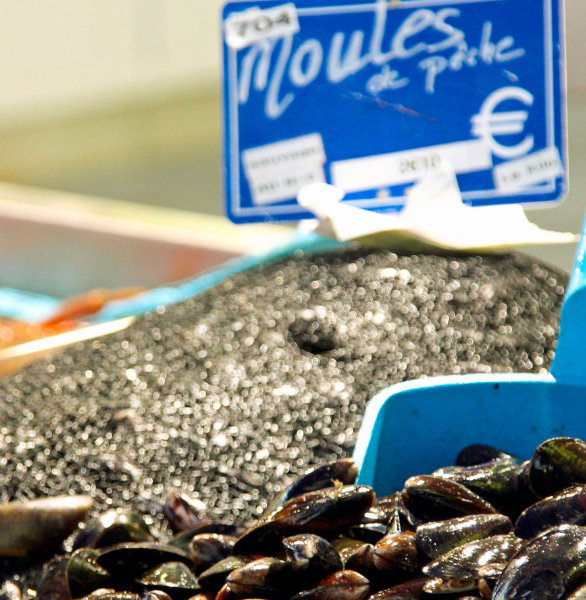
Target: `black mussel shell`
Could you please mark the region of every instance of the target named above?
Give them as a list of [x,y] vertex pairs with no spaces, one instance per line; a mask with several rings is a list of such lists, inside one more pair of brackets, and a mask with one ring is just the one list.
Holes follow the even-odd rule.
[[518,478],[519,488],[519,501],[518,503],[522,510],[523,510],[537,502],[540,498],[535,492],[532,487],[530,477],[531,461],[528,460],[522,463]]
[[494,563],[506,563],[524,546],[524,542],[513,535],[509,534],[490,537],[459,546],[429,563],[422,569],[423,573],[428,576],[446,579],[464,580],[471,579],[476,580],[479,568]]
[[334,573],[321,580],[314,588],[302,591],[291,599],[293,600],[364,600],[369,595],[370,587],[368,579],[357,572],[346,570]]
[[74,551],[69,558],[67,569],[67,580],[71,597],[74,599],[86,596],[99,589],[115,588],[115,581],[110,573],[98,565],[96,561],[99,554],[99,550],[88,548],[81,548]]
[[408,479],[405,483],[405,488],[403,494],[403,499],[407,507],[416,517],[426,521],[436,521],[448,519],[474,514],[493,514],[497,513],[496,509],[482,498],[465,487],[458,483],[437,477],[420,475]]
[[344,565],[349,558],[363,546],[370,545],[360,540],[356,540],[342,535],[333,540],[331,543],[334,548],[338,553]]
[[36,596],[37,600],[71,600],[67,582],[67,570],[69,559],[64,557],[61,557],[53,559],[46,564],[43,570]]
[[146,591],[160,590],[166,593],[174,600],[186,600],[200,591],[201,587],[198,583],[196,578],[187,566],[181,562],[169,562],[158,566],[144,574],[137,582]]
[[172,537],[167,543],[167,545],[174,546],[182,550],[189,554],[189,544],[194,536],[204,534],[215,534],[239,538],[246,532],[247,528],[242,526],[217,523],[202,525],[179,533]]
[[211,520],[209,511],[206,505],[201,500],[189,497],[188,495],[176,489],[172,489],[167,493],[165,504],[163,508],[163,513],[167,519],[171,528],[174,533],[189,530],[202,525],[210,524]]
[[354,484],[358,475],[358,467],[350,458],[343,458],[311,469],[295,481],[276,497],[270,504],[266,510],[264,516],[269,514],[280,506],[291,499],[308,493],[337,485],[350,485]]
[[143,518],[137,511],[130,509],[112,509],[92,519],[86,524],[85,528],[78,533],[73,544],[73,551],[83,547],[92,548],[103,548],[121,543],[136,543],[154,541],[149,529]]
[[344,562],[344,569],[354,571],[370,579],[375,578],[376,576],[376,569],[374,565],[373,558],[374,547],[372,544],[364,543],[360,547],[356,548],[351,554],[349,554]]
[[441,521],[425,523],[417,527],[416,538],[418,547],[429,559],[434,559],[448,552],[458,546],[495,535],[507,534],[513,530],[513,526],[509,518],[503,515],[496,514],[494,515],[474,515]]
[[383,524],[388,525],[393,516],[392,510],[383,505],[377,505],[375,499],[375,504],[365,512],[359,524]]
[[519,517],[515,524],[515,534],[519,537],[529,540],[551,528],[563,524],[586,525],[586,486],[574,486],[555,495],[544,499],[527,508]]
[[22,596],[20,588],[12,581],[6,580],[0,587],[0,600],[21,600]]
[[399,532],[388,535],[374,545],[373,554],[373,562],[376,569],[401,576],[406,575],[414,575],[418,568],[418,552],[416,542],[416,535],[412,532]]
[[287,559],[291,565],[294,572],[298,573],[306,580],[318,580],[333,572],[341,571],[343,568],[343,564],[339,554],[330,543],[323,538],[312,534],[302,534],[296,536],[288,537],[283,540],[283,544],[286,550]]
[[518,463],[522,462],[519,458],[501,451],[493,447],[482,444],[473,444],[463,449],[459,454],[456,460],[456,465],[465,467],[478,465],[498,459],[506,459]]
[[233,571],[229,574],[226,581],[231,592],[241,598],[271,598],[290,597],[291,589],[295,587],[292,568],[289,562],[269,557],[263,557]]
[[519,505],[519,489],[518,476],[522,468],[517,462],[512,462],[508,459],[498,459],[483,464],[466,467],[446,467],[433,472],[433,476],[460,483],[508,516],[516,517],[522,509]]
[[247,531],[236,543],[233,550],[235,554],[268,554],[282,548],[281,541],[286,537],[303,533],[325,534],[330,536],[359,521],[374,501],[374,492],[371,487],[350,485],[323,489],[293,498],[264,518],[255,526]]
[[138,578],[146,572],[166,562],[182,562],[187,565],[191,565],[191,558],[175,547],[149,543],[138,543],[136,544],[123,544],[102,550],[97,559],[98,564],[120,580],[127,581],[132,581]]
[[352,538],[369,543],[375,543],[381,539],[387,534],[388,526],[383,523],[361,523],[353,526],[349,528],[348,533]]
[[188,600],[215,600],[216,596],[216,594],[211,592],[202,591],[189,598]]
[[529,473],[532,489],[541,497],[551,496],[564,489],[579,484],[586,484],[586,442],[573,438],[553,438],[539,445],[531,460]]
[[418,600],[422,597],[424,585],[429,582],[430,579],[426,577],[419,577],[391,587],[387,587],[373,594],[368,600]]
[[212,533],[197,534],[192,538],[189,547],[189,555],[192,561],[195,572],[200,572],[209,568],[218,562],[232,555],[232,550],[236,541],[234,537]]
[[[141,600],[172,600],[170,596],[167,593],[157,589],[157,590],[148,591],[142,596]],[[205,600],[208,600],[207,597]],[[209,599],[210,600],[214,599]]]
[[198,580],[202,587],[213,592],[218,592],[225,584],[228,576],[231,572],[248,564],[253,561],[253,558],[245,556],[232,556],[219,562],[199,575]]
[[494,590],[493,600],[508,600],[529,598],[543,600],[558,600],[582,578],[586,571],[586,529],[572,525],[563,525],[549,530],[531,541],[508,563]]

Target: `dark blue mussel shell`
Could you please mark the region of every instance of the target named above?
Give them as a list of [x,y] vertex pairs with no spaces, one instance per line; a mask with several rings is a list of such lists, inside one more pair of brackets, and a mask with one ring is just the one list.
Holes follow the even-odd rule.
[[557,600],[581,580],[586,572],[586,529],[573,525],[563,525],[549,530],[531,541],[508,563],[494,591],[493,600],[518,600],[530,598],[534,600]]

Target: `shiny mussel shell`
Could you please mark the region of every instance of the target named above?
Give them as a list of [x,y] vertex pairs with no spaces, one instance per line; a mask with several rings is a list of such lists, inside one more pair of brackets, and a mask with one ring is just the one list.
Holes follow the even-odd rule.
[[22,557],[37,553],[47,554],[55,551],[59,546],[77,527],[84,518],[92,506],[92,499],[88,496],[64,496],[43,498],[26,502],[11,502],[0,505],[0,556],[17,557]]
[[460,546],[443,555],[426,565],[422,570],[424,574],[428,576],[459,580],[476,579],[479,568],[494,563],[506,563],[524,546],[524,542],[513,535],[509,534],[490,537]]
[[230,592],[240,598],[274,598],[287,597],[291,595],[291,590],[294,584],[292,567],[288,562],[270,557],[263,557],[233,571],[227,577],[227,582]]
[[[156,590],[148,591],[143,595],[141,600],[172,600],[170,596],[165,592],[159,589],[154,589]],[[213,600],[213,598],[204,598],[198,600]],[[196,594],[194,597],[198,596]]]
[[374,501],[374,493],[371,487],[350,485],[351,486],[334,487],[311,492],[292,499],[277,509],[244,534],[236,543],[233,550],[235,554],[269,553],[273,551],[282,549],[281,541],[286,537],[303,533],[325,534],[332,536],[338,531],[359,521]]
[[217,523],[210,523],[212,524],[201,525],[197,527],[178,533],[168,541],[168,545],[174,546],[189,554],[189,545],[191,541],[195,536],[205,534],[214,534],[236,538],[240,537],[246,532],[247,528],[242,526],[232,525]]
[[81,598],[88,595],[94,591],[100,589],[115,588],[115,581],[112,575],[97,564],[98,550],[89,548],[80,548],[71,554],[67,567],[67,580],[70,592],[72,598]]
[[343,564],[345,565],[347,560],[359,549],[366,545],[370,545],[365,542],[351,538],[342,535],[333,540],[331,543],[334,548],[339,554]]
[[172,600],[186,600],[202,590],[196,578],[187,566],[181,562],[169,562],[158,566],[144,574],[137,582],[146,591],[154,591],[159,590],[164,592],[170,596]]
[[586,442],[573,438],[553,438],[539,445],[531,460],[529,473],[532,489],[542,497],[551,496],[564,489],[579,484],[586,484]]
[[283,544],[286,550],[287,559],[291,565],[294,572],[298,573],[306,580],[318,580],[333,572],[341,571],[343,568],[343,564],[339,554],[330,543],[321,537],[311,534],[301,534],[299,535],[290,537],[283,539]]
[[493,447],[482,444],[474,444],[464,448],[459,454],[456,460],[456,465],[465,467],[478,465],[500,459],[506,459],[512,462],[522,463],[519,458],[501,451]]
[[496,535],[507,534],[513,530],[513,526],[509,518],[503,515],[474,515],[441,521],[425,523],[417,527],[416,537],[418,547],[429,559],[434,559],[461,545]]
[[519,537],[529,540],[553,527],[564,524],[582,525],[586,524],[586,486],[574,486],[555,495],[544,499],[527,508],[519,517],[515,524],[515,534]]
[[362,543],[362,545],[358,547],[350,554],[346,558],[344,562],[344,568],[347,570],[355,571],[368,578],[372,579],[377,577],[377,572],[373,561],[374,545],[367,543]]
[[380,571],[385,571],[390,577],[399,577],[401,578],[415,575],[418,568],[418,555],[415,532],[400,532],[391,534],[387,536],[374,545],[373,554],[373,563],[376,569]]
[[529,598],[542,600],[558,600],[576,583],[583,577],[586,571],[586,529],[572,525],[563,525],[549,530],[531,541],[508,563],[493,593],[493,600],[508,600]]
[[388,587],[370,596],[369,600],[418,600],[422,597],[424,585],[429,582],[429,578],[425,577],[420,578],[416,578],[400,584],[390,587]]
[[522,463],[518,478],[519,486],[519,506],[521,506],[523,510],[535,503],[541,498],[536,494],[531,485],[530,473],[531,465],[531,461],[528,460]]
[[193,562],[193,567],[196,572],[201,572],[209,568],[221,560],[232,555],[232,550],[236,541],[236,538],[219,534],[207,533],[195,535],[191,540],[189,546],[189,555]]
[[314,468],[308,471],[289,486],[271,502],[265,512],[264,516],[269,514],[280,506],[291,499],[308,493],[314,491],[331,487],[335,484],[340,485],[351,485],[355,483],[358,473],[358,466],[350,459],[344,458]]
[[148,571],[166,562],[182,562],[188,565],[192,562],[187,554],[174,547],[150,543],[138,543],[134,544],[122,544],[103,550],[97,558],[98,564],[120,580],[129,581],[135,580]]
[[405,483],[403,498],[406,506],[416,517],[426,521],[436,521],[454,518],[474,514],[493,514],[497,513],[496,509],[483,499],[459,483],[432,476],[420,475],[408,479]]
[[348,533],[352,538],[369,543],[376,543],[386,535],[388,531],[388,526],[383,523],[360,523],[349,528]]
[[198,580],[202,587],[213,592],[218,592],[226,583],[227,578],[233,571],[242,567],[253,561],[253,558],[245,556],[231,556],[217,563],[199,575]]
[[137,511],[130,509],[112,509],[101,514],[89,521],[76,537],[73,546],[73,550],[84,547],[91,548],[103,548],[121,543],[133,543],[153,541],[149,528],[143,518]]
[[431,475],[462,484],[505,514],[516,517],[522,509],[518,505],[519,501],[518,492],[518,476],[521,469],[520,465],[507,459],[498,459],[490,462],[468,467],[446,467],[436,471]]
[[323,579],[311,589],[305,590],[294,596],[292,600],[364,600],[369,595],[370,587],[368,579],[358,573],[346,570],[337,572],[327,576]]

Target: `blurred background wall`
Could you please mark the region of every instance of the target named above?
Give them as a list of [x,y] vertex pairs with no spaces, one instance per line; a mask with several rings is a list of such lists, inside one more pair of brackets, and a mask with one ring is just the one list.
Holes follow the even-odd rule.
[[[219,0],[0,0],[0,180],[214,214],[221,214],[219,72],[220,63]],[[586,182],[586,43],[586,1],[567,0],[572,186],[571,199],[555,210],[531,212],[532,219],[554,228],[578,231],[586,203],[582,198]],[[548,252],[547,257],[569,267],[574,249],[567,249],[558,257]]]

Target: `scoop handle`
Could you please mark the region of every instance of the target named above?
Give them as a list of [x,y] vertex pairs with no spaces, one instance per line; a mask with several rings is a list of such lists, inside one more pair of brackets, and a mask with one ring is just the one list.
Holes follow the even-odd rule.
[[586,340],[586,222],[585,220],[570,282],[562,309],[559,335],[555,358],[551,368],[551,373],[556,381],[586,385],[586,356],[583,354]]

